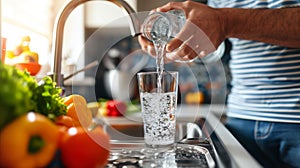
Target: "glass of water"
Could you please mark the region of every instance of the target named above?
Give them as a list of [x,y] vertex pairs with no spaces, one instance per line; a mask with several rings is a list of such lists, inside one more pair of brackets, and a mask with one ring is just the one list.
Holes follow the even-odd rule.
[[147,147],[165,149],[171,147],[175,143],[176,121],[177,100],[178,80],[178,72],[168,72],[164,71],[162,74],[155,72],[142,72],[138,73],[138,81],[140,96],[140,101],[141,105],[144,128],[144,135],[145,143]]

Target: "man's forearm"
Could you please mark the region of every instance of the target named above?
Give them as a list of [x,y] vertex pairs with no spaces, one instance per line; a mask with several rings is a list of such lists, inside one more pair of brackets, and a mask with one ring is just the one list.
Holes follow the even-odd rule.
[[293,48],[300,48],[300,8],[293,8],[271,9],[229,9],[225,8],[220,10],[224,11],[225,21],[225,32],[227,38],[231,37],[244,39],[249,40],[254,40]]

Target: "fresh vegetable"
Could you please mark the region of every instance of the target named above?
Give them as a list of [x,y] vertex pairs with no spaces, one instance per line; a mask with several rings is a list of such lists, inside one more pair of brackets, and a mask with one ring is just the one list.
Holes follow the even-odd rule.
[[18,117],[30,111],[34,111],[42,114],[52,119],[58,116],[66,114],[67,107],[63,102],[61,96],[60,98],[61,89],[57,88],[55,84],[50,77],[44,77],[39,84],[36,79],[31,76],[25,71],[19,70],[12,66],[6,65],[0,62],[0,79],[1,83],[0,92],[0,130],[7,124]]
[[21,116],[9,124],[1,131],[0,136],[0,167],[16,167],[20,168],[39,167],[44,167],[49,164],[53,157],[56,151],[58,142],[58,134],[59,136],[58,128],[53,122],[46,117],[42,115],[37,113],[30,112]]
[[0,130],[7,124],[16,118],[28,112],[33,109],[37,106],[36,102],[32,98],[33,94],[33,90],[37,87],[37,83],[35,79],[28,74],[27,72],[18,70],[11,66],[0,63],[0,79],[1,83],[0,92]]
[[109,101],[102,102],[100,106],[100,108],[99,110],[102,116],[114,116],[114,117],[118,116],[122,116],[126,113],[127,109],[127,105],[124,102],[116,100],[107,100]]
[[101,127],[95,127],[93,130],[89,131],[81,127],[73,127],[68,129],[67,133],[63,139],[62,137],[61,147],[60,145],[61,153],[61,159],[63,163],[66,168],[90,168],[103,167],[106,165],[109,154],[110,147],[109,138],[108,134],[103,131]]
[[66,137],[68,129],[72,127],[68,127],[64,125],[57,125],[59,131],[58,144],[58,146],[59,150],[63,141],[64,143],[64,139],[67,137],[68,137],[67,135]]
[[75,94],[73,94],[68,96],[63,99],[64,104],[67,106],[67,111],[66,115],[72,118],[75,126],[82,126],[87,128],[88,127],[91,125],[93,117],[91,112],[87,105],[86,99],[83,96]]
[[107,115],[110,116],[123,116],[124,113],[125,115],[126,109],[127,107],[125,103],[117,100],[110,100],[106,103]]
[[113,100],[111,100],[107,102],[107,108],[109,117],[110,116],[123,116],[123,113],[124,115],[127,109],[127,107],[125,103],[121,101]]
[[101,98],[97,101],[99,102],[93,102],[88,104],[88,106],[92,109],[93,109],[94,114],[93,115],[97,117],[105,116],[112,117],[116,117],[133,114],[134,113],[139,112],[141,111],[140,106],[137,100],[132,100],[128,102],[117,100],[110,100]]
[[62,91],[61,89],[56,87],[56,85],[49,76],[45,76],[39,83],[37,87],[33,90],[32,91],[33,93],[32,100],[38,103],[37,104],[33,110],[42,114],[46,116],[51,119],[55,119],[55,117],[63,115],[65,115],[67,111],[67,106],[64,104],[63,99],[60,95]]

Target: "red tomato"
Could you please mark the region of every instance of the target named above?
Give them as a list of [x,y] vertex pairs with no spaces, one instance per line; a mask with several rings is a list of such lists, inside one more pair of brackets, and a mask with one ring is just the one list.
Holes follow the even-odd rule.
[[103,131],[101,127],[97,127],[91,131],[88,131],[81,127],[72,127],[68,129],[67,135],[61,143],[60,150],[61,148],[61,158],[63,163],[66,168],[88,168],[105,167],[107,160],[109,157],[110,144],[109,141],[110,139],[108,135]]
[[65,140],[65,138],[66,140],[68,136],[67,132],[68,134],[68,129],[70,129],[66,126],[62,125],[57,125],[59,131],[58,142],[58,148],[60,148]]
[[106,107],[107,109],[107,116],[123,116],[123,113],[124,115],[127,109],[127,107],[125,103],[121,101],[113,100],[109,100],[107,103]]

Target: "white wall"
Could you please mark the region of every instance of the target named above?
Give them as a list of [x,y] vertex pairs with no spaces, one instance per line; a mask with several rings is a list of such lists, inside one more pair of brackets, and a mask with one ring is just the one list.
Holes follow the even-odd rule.
[[[85,5],[85,26],[88,27],[95,27],[106,26],[104,25],[110,24],[110,26],[119,27],[126,26],[126,22],[116,22],[113,24],[110,23],[126,15],[121,9],[121,8],[117,6],[111,2],[103,1],[90,1],[92,2],[87,2]],[[137,8],[137,0],[125,0],[135,11]]]

